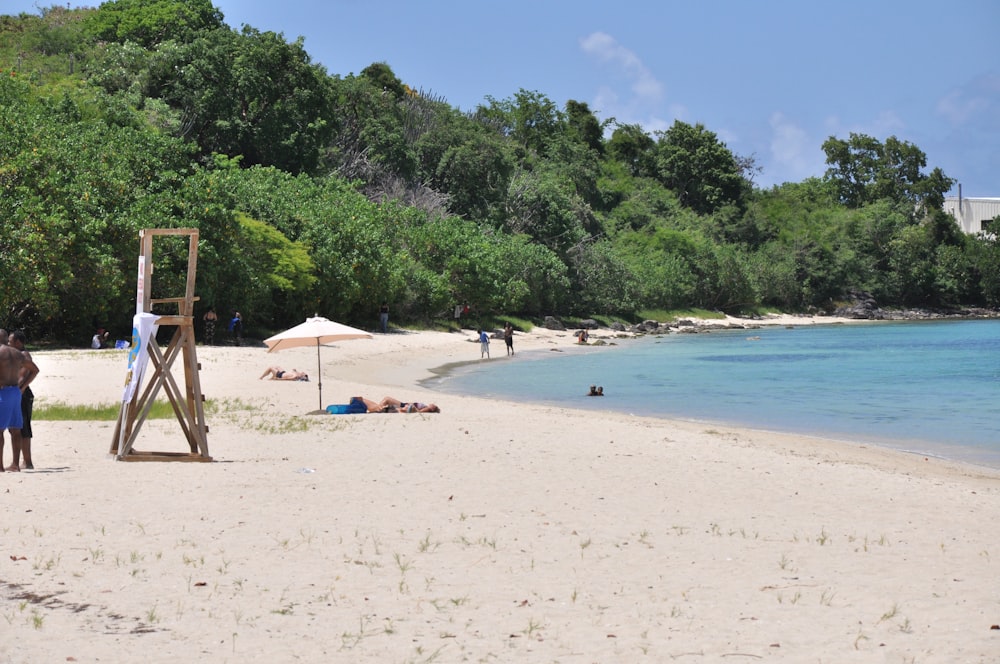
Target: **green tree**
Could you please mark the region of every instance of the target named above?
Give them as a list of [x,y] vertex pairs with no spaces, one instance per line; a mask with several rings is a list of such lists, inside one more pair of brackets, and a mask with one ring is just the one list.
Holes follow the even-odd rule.
[[978,284],[981,291],[982,301],[989,307],[1000,307],[1000,237],[994,234],[988,234],[975,239],[970,246],[970,262],[978,277]]
[[633,176],[654,176],[656,172],[656,141],[637,124],[619,125],[614,131],[606,147],[606,151],[609,157],[617,160],[626,165]]
[[26,32],[22,47],[27,50],[34,50],[47,55],[71,54],[75,56],[85,53],[86,42],[83,24],[88,12],[75,11],[54,5],[42,10],[42,16],[35,30]]
[[87,29],[98,40],[123,43],[130,41],[149,48],[167,40],[190,41],[198,33],[224,27],[222,13],[212,5],[211,0],[107,0],[85,18]]
[[513,159],[506,145],[495,137],[478,131],[470,140],[447,149],[439,161],[431,182],[434,188],[448,195],[450,211],[470,219],[487,220],[495,216],[504,199],[513,170]]
[[143,129],[109,125],[99,119],[80,118],[81,114],[70,106],[32,99],[25,85],[0,76],[0,96],[5,102],[0,117],[0,214],[5,220],[1,241],[0,267],[5,275],[0,299],[23,311],[29,309],[68,336],[87,334],[95,317],[107,323],[117,320],[133,298],[125,294],[134,282],[137,231],[151,223],[170,223],[162,218],[134,216],[128,211],[174,186],[190,162],[190,149],[178,140]]
[[537,315],[554,311],[564,304],[569,285],[565,266],[554,253],[530,241],[527,236],[485,232],[477,225],[452,216],[429,220],[426,224],[412,227],[406,241],[409,253],[430,272],[439,276],[449,289],[438,314],[449,313],[456,304],[468,303],[478,312],[493,314],[509,312]]
[[573,273],[574,298],[570,305],[573,313],[584,314],[594,313],[603,314],[620,314],[634,311],[639,303],[640,287],[636,277],[629,265],[615,250],[612,244],[606,240],[581,245],[573,253],[572,269]]
[[337,173],[346,179],[364,181],[369,188],[378,190],[378,185],[393,175],[410,182],[417,171],[416,150],[407,139],[405,119],[405,106],[392,94],[384,94],[372,79],[362,76],[350,76],[332,82],[333,96],[331,111],[338,124],[331,136],[329,146],[332,165]]
[[801,280],[802,271],[797,254],[788,251],[786,245],[770,241],[753,254],[753,263],[755,267],[756,284],[759,290],[761,302],[779,307],[782,311],[796,311],[804,308],[806,298],[803,291],[806,286]]
[[375,88],[377,90],[390,93],[397,99],[402,98],[405,93],[405,88],[403,84],[386,62],[378,62],[370,65],[361,71],[361,76],[369,80]]
[[883,199],[905,202],[924,213],[942,207],[946,193],[955,182],[936,167],[928,176],[920,172],[926,165],[926,156],[917,146],[891,136],[883,143],[872,137],[852,132],[847,141],[831,136],[822,145],[829,167],[825,177],[836,185],[839,197],[844,204],[854,208]]
[[235,283],[240,290],[229,294],[230,302],[239,303],[240,310],[253,312],[252,319],[270,322],[277,311],[289,315],[293,314],[275,306],[289,296],[299,300],[299,295],[310,290],[317,280],[314,264],[304,243],[291,241],[272,226],[239,213],[236,216],[239,226],[239,233],[231,247],[227,259],[234,264],[225,266],[240,278]]
[[980,285],[980,276],[973,259],[973,252],[970,248],[953,245],[938,245],[935,252],[935,281],[934,288],[937,300],[943,305],[950,306],[964,304],[980,304],[984,303]]
[[553,173],[521,172],[514,175],[510,183],[506,201],[506,215],[503,229],[514,234],[524,233],[563,257],[586,236],[585,228],[590,210],[576,194],[571,183]]
[[729,313],[737,313],[758,305],[760,301],[757,290],[757,277],[759,273],[752,257],[744,251],[731,245],[712,245],[696,255],[694,259],[695,269],[698,279],[695,294],[697,298],[697,306],[719,310]]
[[478,107],[477,114],[485,120],[496,124],[502,133],[526,150],[542,156],[545,152],[549,140],[564,130],[565,122],[564,115],[553,101],[540,92],[521,89],[515,94],[513,99],[500,100],[487,96],[488,105]]
[[670,309],[694,306],[697,302],[697,290],[698,278],[695,259],[701,253],[707,250],[710,244],[708,240],[698,232],[671,228],[662,220],[635,231],[625,231],[615,238],[617,252],[627,261],[640,289],[640,304],[644,307],[658,307]]
[[[572,184],[575,195],[590,206],[599,205],[601,201],[598,190],[598,181],[601,175],[601,169],[598,153],[579,141],[575,141],[569,135],[557,135],[548,142],[546,158],[537,165],[535,171],[540,172],[551,173],[563,180]],[[598,232],[593,224],[585,223],[588,232],[594,233]]]
[[708,131],[701,123],[694,126],[676,120],[671,128],[659,134],[656,157],[657,178],[668,188],[675,192],[681,204],[701,214],[710,214],[727,205],[732,205],[742,209],[747,186],[735,157],[713,132]]
[[205,157],[215,152],[231,156],[242,156],[243,166],[272,165],[292,173],[315,172],[333,129],[330,83],[324,69],[311,63],[300,39],[293,43],[286,43],[280,34],[258,31],[245,25],[242,34],[222,29],[206,33],[185,44],[163,46],[151,63],[146,96],[161,98],[185,117],[183,136],[196,141]]
[[379,304],[383,300],[395,301],[406,288],[401,267],[408,262],[399,247],[393,228],[400,213],[394,205],[376,205],[357,193],[330,198],[325,201],[326,214],[319,218],[308,219],[300,240],[311,246],[318,278],[315,290],[315,309],[349,321],[366,322],[372,321]]
[[603,131],[602,125],[586,103],[573,100],[569,100],[566,105],[565,113],[568,132],[570,136],[597,153],[602,154],[604,150]]
[[889,280],[894,300],[910,305],[923,305],[933,301],[935,279],[934,260],[934,247],[926,226],[909,226],[899,230],[890,242],[889,253]]

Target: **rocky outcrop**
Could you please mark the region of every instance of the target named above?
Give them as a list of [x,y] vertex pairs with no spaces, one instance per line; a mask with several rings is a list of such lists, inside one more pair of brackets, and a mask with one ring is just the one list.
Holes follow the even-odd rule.
[[[864,292],[855,292],[847,303],[823,313],[802,314],[805,323],[822,323],[825,317],[858,320],[917,320],[951,318],[1000,318],[1000,311],[993,309],[963,307],[946,309],[915,308],[907,309],[882,309],[871,294]],[[755,316],[738,322],[697,319],[680,319],[664,322],[649,319],[631,326],[617,321],[610,324],[607,328],[623,336],[662,335],[674,333],[685,334],[710,333],[714,331],[759,329],[768,325],[763,319],[772,317]],[[578,334],[585,330],[598,330],[602,327],[595,319],[582,319],[573,327]],[[556,317],[546,316],[542,326],[550,330],[566,331],[565,325]],[[598,340],[589,342],[595,344]]]
[[662,332],[663,334],[670,331],[664,327],[661,331],[661,326],[659,322],[654,320],[646,320],[641,323],[632,326],[629,330],[630,331],[637,334]]
[[832,316],[858,320],[923,320],[953,318],[995,318],[1000,317],[1000,311],[973,307],[929,308],[886,309],[880,307],[875,299],[869,292],[852,292],[850,301],[845,304],[834,309]]
[[864,292],[851,292],[851,300],[846,304],[836,308],[833,313],[834,316],[844,318],[860,320],[881,320],[885,318],[884,314],[874,298],[870,293]]
[[543,326],[546,329],[561,331],[563,331],[566,329],[564,325],[561,320],[553,316],[545,316]]

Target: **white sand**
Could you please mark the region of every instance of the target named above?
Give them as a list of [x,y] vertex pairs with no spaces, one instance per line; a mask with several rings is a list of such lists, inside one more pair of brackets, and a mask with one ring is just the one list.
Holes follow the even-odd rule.
[[[305,348],[267,354],[263,348],[198,348],[204,393],[220,410],[208,416],[211,463],[124,463],[108,459],[114,423],[36,421],[33,472],[0,474],[0,662],[752,662],[1000,662],[1000,571],[1000,472],[852,444],[682,422],[512,404],[429,392],[415,385],[433,366],[480,357],[473,333],[394,333],[323,348],[323,403],[344,403],[354,394],[436,402],[442,414],[317,416],[317,383],[257,381],[269,363],[315,372],[316,352]],[[34,352],[43,373],[35,382],[36,408],[48,403],[111,403],[119,399],[126,369],[123,351]],[[188,447],[175,420],[155,420],[144,424],[135,449],[184,452]],[[516,350],[551,347],[573,353],[572,334],[538,330],[516,336]],[[505,361],[502,341],[496,341],[493,362]]]

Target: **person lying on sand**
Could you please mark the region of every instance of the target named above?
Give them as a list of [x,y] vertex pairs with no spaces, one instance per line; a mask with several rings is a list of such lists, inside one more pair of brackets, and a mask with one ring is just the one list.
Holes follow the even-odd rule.
[[259,378],[260,379],[270,376],[270,380],[309,381],[307,373],[296,370],[287,371],[279,367],[268,367]]
[[440,408],[434,404],[426,404],[418,402],[404,402],[389,396],[385,396],[379,403],[363,397],[360,398],[367,408],[367,412],[372,413],[436,413],[440,412]]

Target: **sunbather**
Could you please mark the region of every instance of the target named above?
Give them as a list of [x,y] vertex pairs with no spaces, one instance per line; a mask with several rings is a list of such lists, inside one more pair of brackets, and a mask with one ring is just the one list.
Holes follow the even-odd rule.
[[402,402],[399,400],[388,396],[383,398],[382,403],[387,405],[391,408],[390,412],[411,413],[415,412],[426,413],[436,413],[440,412],[440,408],[434,404],[426,404],[418,402]]
[[279,367],[268,367],[258,379],[263,379],[269,376],[271,380],[309,381],[309,378],[306,372],[302,372],[295,369],[287,371]]
[[434,404],[426,404],[418,402],[404,402],[389,396],[385,396],[382,400],[378,402],[362,397],[358,397],[365,405],[368,413],[410,413],[414,412],[429,413],[435,413],[440,412],[440,408]]

